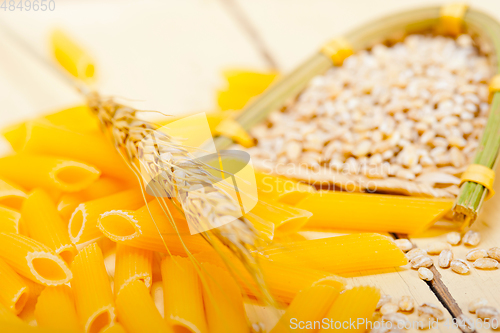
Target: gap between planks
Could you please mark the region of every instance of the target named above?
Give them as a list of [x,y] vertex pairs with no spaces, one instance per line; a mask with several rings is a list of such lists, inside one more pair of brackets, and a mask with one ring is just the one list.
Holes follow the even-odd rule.
[[[458,317],[464,313],[454,298],[449,291],[445,283],[442,281],[440,272],[436,268],[433,264],[429,269],[431,270],[434,276],[433,281],[427,281],[421,280],[422,282],[427,284],[432,292],[435,294],[438,299],[447,310],[454,319]],[[407,234],[393,233],[392,235],[397,239],[407,239],[411,241]],[[418,247],[413,241],[412,243],[414,248]],[[466,331],[460,328],[462,332],[466,333]]]

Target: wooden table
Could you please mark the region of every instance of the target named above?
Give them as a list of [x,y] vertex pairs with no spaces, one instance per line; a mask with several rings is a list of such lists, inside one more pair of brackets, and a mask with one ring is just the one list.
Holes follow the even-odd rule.
[[[101,1],[97,2],[57,1],[55,12],[0,12],[0,21],[24,37],[37,52],[48,55],[47,34],[55,24],[60,25],[84,45],[97,58],[98,88],[105,93],[132,99],[130,103],[142,109],[159,110],[168,114],[183,114],[198,111],[209,111],[215,108],[214,91],[222,85],[220,70],[230,67],[240,67],[261,70],[277,69],[282,72],[290,71],[328,39],[367,21],[395,11],[413,7],[416,2],[409,0],[383,0],[375,2],[366,0],[337,1],[329,0],[173,0],[169,1]],[[66,85],[12,41],[0,25],[0,126],[81,102],[80,98]],[[481,271],[473,269],[470,275],[461,276],[448,270],[439,269],[442,285],[450,292],[443,302],[454,316],[461,311],[468,313],[467,306],[470,301],[481,296],[500,309],[500,271]],[[410,294],[418,303],[429,302],[439,305],[444,293],[433,291],[428,284],[418,278],[416,271],[404,267],[380,272],[361,272],[348,278],[351,285],[374,285],[394,298]],[[500,195],[487,202],[473,229],[482,232],[481,249],[500,245]],[[443,239],[449,230],[433,228],[424,234],[410,238],[420,248],[437,239]],[[274,313],[249,305],[249,317],[265,322],[269,328],[276,318]],[[482,8],[500,19],[500,1],[470,1],[476,8]],[[457,328],[442,324],[430,331],[457,332]],[[455,257],[464,258],[468,249],[461,245],[454,248]],[[7,143],[0,141],[0,152],[8,151]],[[418,5],[437,3],[425,0]],[[500,183],[496,182],[496,189],[500,194]],[[322,235],[309,233],[308,237],[317,237]],[[448,321],[453,317],[445,310]]]

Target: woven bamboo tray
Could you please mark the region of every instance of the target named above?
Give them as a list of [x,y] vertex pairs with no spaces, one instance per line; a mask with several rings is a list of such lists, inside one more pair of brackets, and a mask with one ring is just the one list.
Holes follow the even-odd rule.
[[[331,67],[341,65],[344,58],[352,53],[368,49],[379,43],[391,44],[401,41],[409,34],[420,33],[454,36],[464,33],[471,35],[483,54],[488,57],[494,74],[499,74],[500,52],[500,24],[490,16],[460,4],[454,4],[441,7],[437,6],[413,10],[382,18],[351,31],[340,38],[334,39],[292,72],[282,78],[244,108],[235,121],[235,126],[247,131],[267,118],[271,112],[280,108],[300,94],[312,78],[323,73]],[[500,117],[500,95],[493,80],[489,87],[493,89],[492,94],[490,115],[481,140],[480,146],[472,163],[484,166],[488,172],[495,168],[500,142],[499,137],[488,133],[496,133]],[[454,220],[468,226],[477,218],[477,214],[489,192],[485,185],[470,181],[464,181],[453,206]],[[377,183],[376,189],[366,187],[357,189],[362,192],[377,192],[395,195],[434,197],[446,197],[437,189],[425,184],[412,181],[391,179],[391,186],[385,186],[383,181]],[[332,183],[336,185],[342,184],[342,175],[331,171],[315,176],[307,173],[295,173],[291,177],[302,181],[315,180],[315,182]],[[216,144],[219,149],[224,149],[234,143],[234,135],[217,135]],[[394,186],[394,182],[398,182],[398,186]]]

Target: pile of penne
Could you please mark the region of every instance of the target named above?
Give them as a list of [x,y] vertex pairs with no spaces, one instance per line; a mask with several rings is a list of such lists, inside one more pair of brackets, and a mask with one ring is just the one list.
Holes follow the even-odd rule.
[[[259,288],[241,262],[224,246],[216,251],[199,234],[191,235],[184,215],[172,202],[168,202],[176,226],[171,225],[155,198],[144,196],[135,177],[110,142],[101,134],[97,123],[86,107],[75,107],[5,129],[3,133],[15,152],[0,158],[0,332],[175,332],[222,333],[249,332],[253,329],[245,310],[245,303],[259,301]],[[334,321],[343,321],[353,317],[370,319],[380,295],[377,289],[369,287],[346,288],[344,279],[338,275],[405,265],[407,261],[404,255],[391,240],[380,234],[366,233],[311,240],[306,239],[297,233],[312,216],[308,210],[292,206],[315,191],[306,185],[295,183],[285,188],[276,186],[281,179],[257,174],[260,201],[247,217],[262,234],[264,246],[255,253],[267,288],[283,314],[274,327],[265,327],[268,332],[289,332],[296,323],[330,318]],[[270,182],[274,191],[261,191]]]

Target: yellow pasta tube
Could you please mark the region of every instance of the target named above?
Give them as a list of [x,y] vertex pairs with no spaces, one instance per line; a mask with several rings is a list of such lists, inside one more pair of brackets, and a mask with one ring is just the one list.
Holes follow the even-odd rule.
[[40,187],[49,190],[58,190],[68,192],[73,192],[81,190],[88,186],[100,177],[100,171],[94,167],[90,165],[66,159],[39,155],[27,154],[21,153],[0,158],[0,176],[15,182],[24,187],[30,189]]
[[76,312],[73,294],[71,288],[67,284],[54,287],[48,287],[43,290],[38,299],[35,309],[34,314],[39,327],[49,328],[55,330],[65,330],[77,332],[81,331],[81,327]]
[[[34,121],[46,121],[55,126],[60,126],[72,131],[87,132],[96,132],[100,130],[98,120],[91,112],[87,105],[81,105],[61,110],[38,118]],[[27,121],[6,127],[0,132],[11,145],[14,150],[18,151],[22,149],[26,140],[27,131],[30,121]]]
[[21,150],[26,153],[56,156],[87,163],[96,167],[104,174],[122,179],[136,179],[133,173],[111,143],[102,133],[92,133],[92,134],[73,131],[46,123],[40,122],[31,122],[27,128],[26,142]]
[[147,288],[150,289],[152,284],[152,272],[153,252],[146,250],[132,247],[122,244],[117,244],[116,251],[116,259],[114,281],[114,290],[115,296],[128,284],[136,280],[143,281]]
[[207,333],[207,327],[204,310],[201,285],[198,274],[194,265],[189,258],[183,258],[182,257],[166,257],[162,262],[162,271],[164,295],[164,306],[165,320],[173,327],[174,331],[178,331],[196,333]]
[[20,224],[21,214],[14,210],[0,205],[0,232],[5,232],[20,233]]
[[127,333],[121,324],[117,323],[115,323],[103,329],[100,333]]
[[161,316],[156,308],[147,288],[143,282],[136,280],[123,288],[116,298],[116,303],[119,322],[124,326],[128,333],[140,333],[147,332],[168,333],[173,332]]
[[0,257],[14,269],[18,273],[38,283],[48,286],[60,285],[68,282],[72,279],[72,274],[69,268],[62,258],[45,245],[37,241],[23,235],[11,233],[0,232]]
[[332,191],[323,191],[312,194],[295,206],[313,213],[305,228],[319,228],[344,229],[378,232],[393,232],[411,234],[423,231],[445,215],[453,207],[453,199],[423,198],[381,194],[351,193]]
[[388,268],[405,265],[408,262],[403,252],[388,237],[378,234],[368,233],[309,240],[281,245],[274,245],[260,251],[261,258],[282,264],[295,265],[317,269],[339,274],[365,270]]
[[[298,267],[295,265],[286,265],[264,260],[260,260],[259,264],[267,286],[275,299],[284,303],[290,303],[299,291],[314,285],[327,285],[340,290],[347,284],[345,279],[328,272],[312,269],[305,267]],[[227,258],[236,277],[240,285],[249,296],[258,297],[258,290],[252,278],[238,260],[230,255]],[[207,262],[227,270],[227,266],[217,253],[206,251],[193,255],[200,262]]]
[[57,61],[65,70],[76,78],[84,81],[88,81],[94,77],[95,68],[92,59],[83,49],[74,42],[60,29],[55,29],[51,35],[51,47],[52,45],[54,55]]
[[64,219],[69,220],[72,214],[79,204],[114,194],[118,192],[126,190],[127,186],[121,181],[101,175],[101,177],[84,190],[77,192],[63,194],[58,202],[57,207],[58,212]]
[[81,323],[86,333],[100,332],[103,328],[115,322],[115,310],[111,288],[106,271],[101,250],[94,242],[80,251],[75,258],[72,264],[72,269],[74,277],[71,283],[75,299],[76,309]]
[[293,300],[285,312],[270,333],[288,333],[293,327],[293,331],[304,332],[315,332],[321,328],[322,320],[334,301],[339,295],[339,290],[330,286],[318,285],[306,289],[299,292]]
[[220,333],[249,332],[244,310],[242,297],[238,286],[230,274],[221,268],[205,262],[202,266],[203,273],[202,276],[204,280],[203,296],[208,327],[208,331]]
[[273,200],[290,205],[295,205],[316,191],[313,186],[283,177],[271,175],[260,172],[255,172],[256,182],[258,189],[259,198],[263,198]]
[[4,260],[0,259],[0,302],[14,313],[17,314],[21,312],[25,305],[29,297],[29,290],[28,286],[24,281]]
[[9,207],[13,208],[17,210],[20,209],[25,198],[27,198],[27,193],[22,189],[18,186],[4,180],[0,179],[0,204]]
[[[380,297],[380,293],[378,289],[373,287],[354,287],[354,288],[347,290],[340,294],[331,307],[325,317],[326,321],[328,321],[328,327],[325,323],[319,333],[328,332],[334,330],[337,332],[365,332],[369,327],[368,322],[372,317]],[[356,323],[355,325],[351,325],[352,322]]]
[[229,69],[223,71],[223,77],[227,80],[228,86],[230,90],[241,90],[258,94],[262,93],[271,83],[275,80],[279,73],[275,72],[259,72],[237,69]]
[[135,190],[128,190],[108,196],[83,203],[77,206],[69,221],[68,230],[71,241],[76,244],[85,242],[101,236],[101,233],[97,226],[97,221],[101,214],[110,211],[125,209],[136,209],[144,205],[144,198],[141,191]]
[[[189,229],[186,220],[170,200],[166,199],[168,209],[172,214],[173,218],[178,230],[176,231],[169,221],[157,200],[153,200],[146,205],[135,211],[119,210],[115,210],[101,214],[97,225],[104,235],[114,241],[131,246],[156,251],[170,253],[176,255],[185,255],[186,252],[183,244],[193,253],[211,249],[210,245],[198,234],[194,235],[190,235]],[[153,216],[154,220],[150,217]]]
[[249,221],[253,222],[253,216],[263,217],[268,221],[274,224],[276,233],[287,234],[295,232],[301,229],[306,223],[312,215],[310,212],[300,209],[288,205],[259,198],[259,200],[254,208],[247,214],[244,215]]
[[40,189],[35,189],[26,200],[22,209],[22,216],[29,236],[34,239],[46,245],[59,255],[69,264],[73,259],[77,252],[76,247],[72,243],[69,237],[67,229],[62,219],[59,215],[55,206],[48,194]]
[[[3,305],[3,303],[0,303],[0,330],[3,331],[5,330],[1,330],[1,329],[5,323],[22,323],[22,320],[18,317],[16,316],[14,312],[10,310],[7,306]],[[9,331],[4,331],[7,332]]]

